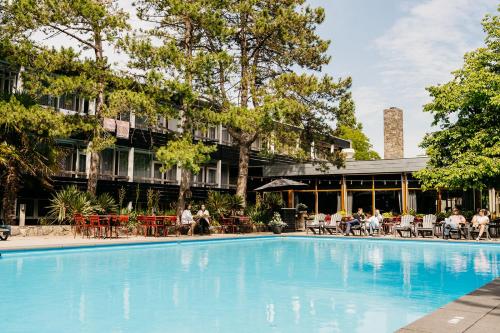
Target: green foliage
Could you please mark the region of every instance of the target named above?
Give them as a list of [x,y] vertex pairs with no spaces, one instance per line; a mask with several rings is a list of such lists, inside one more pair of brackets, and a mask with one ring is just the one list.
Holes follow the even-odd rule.
[[90,198],[90,202],[92,203],[94,207],[96,212],[101,214],[116,213],[117,211],[117,207],[118,207],[114,198],[108,193],[103,193],[97,196],[98,197],[91,195],[93,194],[88,193],[86,196]]
[[118,206],[120,210],[120,212],[122,212],[124,200],[126,196],[126,190],[122,185],[118,191]]
[[102,214],[117,213],[117,206],[114,198],[108,193],[103,193],[98,196],[95,196],[90,193],[80,191],[74,184],[54,193],[50,201],[48,216],[60,223],[72,223],[75,214],[89,215],[92,214]]
[[420,171],[415,174],[422,182],[424,188],[477,188],[499,186],[500,182],[500,62],[500,17],[489,15],[483,21],[483,26],[486,33],[485,47],[479,48],[465,55],[463,67],[453,73],[453,80],[443,85],[434,86],[427,89],[433,100],[424,107],[424,111],[432,113],[434,117],[434,125],[440,127],[439,131],[427,135],[420,146],[425,148],[430,160],[426,169]]
[[340,125],[337,129],[337,135],[344,139],[350,140],[352,143],[352,147],[355,151],[355,156],[353,157],[357,160],[377,160],[381,158],[376,151],[374,151],[368,137],[363,133],[361,125],[357,123],[357,125],[353,127],[349,127],[344,125]]
[[59,223],[68,223],[72,222],[72,217],[76,214],[88,215],[94,212],[95,208],[87,195],[79,190],[74,184],[55,193],[51,199],[50,202],[48,215],[52,218],[56,219]]
[[210,153],[214,152],[217,148],[216,146],[205,146],[202,142],[194,143],[189,135],[183,138],[178,140],[169,141],[167,145],[159,148],[156,153],[156,157],[163,165],[162,171],[166,171],[176,165],[181,168],[186,169],[195,174],[199,173],[201,166],[202,165],[210,161]]

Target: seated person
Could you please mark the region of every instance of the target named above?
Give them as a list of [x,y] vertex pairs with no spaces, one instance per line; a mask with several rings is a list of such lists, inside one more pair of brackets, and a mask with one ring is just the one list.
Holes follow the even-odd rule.
[[445,238],[449,238],[450,236],[450,230],[457,230],[460,228],[460,224],[465,224],[466,222],[464,216],[460,214],[459,210],[455,207],[452,211],[452,215],[447,219],[445,221],[444,230],[444,234]]
[[366,221],[368,225],[369,231],[369,235],[372,236],[373,236],[373,230],[379,228],[381,221],[380,217],[379,219],[380,213],[381,212],[378,212],[379,216],[377,216],[377,211],[379,210],[375,210],[375,215],[371,216],[371,214],[367,213],[366,216]]
[[188,227],[188,236],[190,232],[191,234],[192,236],[193,234],[193,230],[192,228],[195,222],[191,212],[192,207],[191,204],[187,204],[181,216],[181,227],[184,228]]
[[358,209],[357,213],[353,214],[352,218],[350,221],[346,222],[346,227],[345,236],[349,236],[352,227],[358,225],[365,220],[365,216],[362,208],[358,208]]
[[490,221],[488,216],[487,215],[488,212],[484,209],[481,209],[479,212],[479,216],[475,219],[474,223],[475,223],[474,227],[478,227],[480,228],[478,236],[476,239],[477,241],[480,240],[481,237],[486,227],[486,225],[488,225]]
[[201,205],[200,209],[197,214],[198,222],[199,222],[201,235],[205,234],[205,230],[208,235],[210,235],[210,228],[209,230],[210,224],[210,216],[209,212],[206,208],[205,205]]

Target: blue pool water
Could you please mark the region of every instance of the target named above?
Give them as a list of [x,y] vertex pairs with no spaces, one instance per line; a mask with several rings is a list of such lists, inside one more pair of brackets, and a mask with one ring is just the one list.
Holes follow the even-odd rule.
[[500,247],[492,245],[457,244],[344,239],[321,239],[303,237],[201,242],[72,250],[4,253],[0,259],[0,294],[1,332],[271,332],[391,332],[499,276]]

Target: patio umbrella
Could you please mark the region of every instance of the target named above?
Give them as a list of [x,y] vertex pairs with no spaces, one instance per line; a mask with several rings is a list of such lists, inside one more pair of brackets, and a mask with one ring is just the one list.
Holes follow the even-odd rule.
[[283,179],[277,179],[257,188],[253,190],[257,192],[272,191],[280,191],[288,189],[292,189],[297,188],[309,186],[307,184],[288,179],[281,178]]

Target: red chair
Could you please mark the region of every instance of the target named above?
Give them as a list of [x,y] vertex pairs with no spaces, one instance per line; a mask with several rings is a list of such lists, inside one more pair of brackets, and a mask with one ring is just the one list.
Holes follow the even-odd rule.
[[174,233],[175,231],[176,236],[178,236],[178,231],[180,230],[180,226],[177,223],[177,216],[173,215],[175,216],[165,216],[164,219],[166,234],[167,237],[168,235],[168,229],[172,227],[174,228]]
[[[97,215],[93,215],[89,216],[89,224],[90,222],[89,228],[92,229],[94,236],[95,237],[102,238],[102,230],[103,228],[106,229],[107,225],[102,223],[100,217]],[[89,236],[90,238],[90,234],[89,232]]]
[[143,228],[144,236],[147,237],[149,232],[152,235],[156,235],[157,230],[156,223],[156,216],[145,216],[143,222],[142,226]]
[[234,233],[235,233],[236,226],[234,222],[234,218],[230,218],[222,217],[220,222],[222,229],[224,233],[228,230],[231,230],[233,234]]
[[122,215],[118,216],[118,222],[116,226],[116,233],[118,238],[118,232],[119,230],[123,231],[124,230],[128,239],[129,234],[129,230],[128,226],[129,220],[129,216],[127,215]]
[[81,234],[82,232],[82,236],[84,235],[83,231],[87,229],[86,227],[86,223],[85,219],[82,214],[75,214],[73,218],[74,222],[72,228],[73,228],[74,238],[76,238],[76,234],[80,232]]

